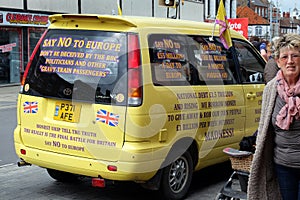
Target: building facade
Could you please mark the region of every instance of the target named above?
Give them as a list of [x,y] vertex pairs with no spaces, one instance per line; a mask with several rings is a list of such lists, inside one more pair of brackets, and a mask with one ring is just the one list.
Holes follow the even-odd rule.
[[293,9],[292,13],[284,11],[282,11],[278,5],[278,0],[276,4],[274,1],[263,0],[238,0],[237,5],[237,18],[247,17],[249,22],[248,27],[249,38],[253,36],[258,37],[262,39],[272,40],[272,38],[288,33],[296,33],[300,34],[300,16],[297,8]]
[[27,63],[36,43],[46,28],[49,24],[48,15],[46,14],[23,12],[22,10],[8,9],[2,9],[0,12],[0,84],[19,83],[21,79],[22,72],[24,71],[24,67]]

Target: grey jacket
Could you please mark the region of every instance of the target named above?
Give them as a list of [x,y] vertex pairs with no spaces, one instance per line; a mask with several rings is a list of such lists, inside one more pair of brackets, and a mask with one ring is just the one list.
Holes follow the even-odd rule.
[[256,148],[252,163],[248,185],[248,189],[247,193],[248,197],[248,200],[280,200],[281,198],[280,192],[276,178],[274,170],[273,159],[273,149],[274,133],[270,126],[272,114],[277,94],[276,83],[276,78],[273,78],[265,87],[263,94],[262,107],[260,120],[259,124],[256,144]]
[[276,75],[278,71],[280,68],[278,67],[276,62],[274,58],[270,58],[266,64],[265,67],[264,71],[264,75],[265,81],[266,83],[273,79]]

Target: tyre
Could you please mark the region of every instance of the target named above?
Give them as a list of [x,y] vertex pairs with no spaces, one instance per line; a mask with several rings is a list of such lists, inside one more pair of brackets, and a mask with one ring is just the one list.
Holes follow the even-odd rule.
[[164,168],[161,181],[160,194],[161,195],[163,199],[178,200],[184,198],[187,194],[192,180],[193,170],[193,163],[191,155],[188,151]]
[[59,171],[51,169],[47,169],[47,171],[50,177],[60,182],[70,183],[73,182],[77,182],[79,180],[79,176],[77,175],[66,172]]

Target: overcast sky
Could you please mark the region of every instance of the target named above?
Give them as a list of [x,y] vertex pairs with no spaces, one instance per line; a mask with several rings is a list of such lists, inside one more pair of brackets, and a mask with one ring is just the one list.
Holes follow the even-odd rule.
[[276,6],[278,1],[278,7],[280,7],[282,12],[286,12],[290,11],[292,14],[294,7],[295,9],[295,5],[296,1],[298,1],[296,5],[296,7],[298,10],[299,12],[300,10],[300,1],[298,0],[272,0]]

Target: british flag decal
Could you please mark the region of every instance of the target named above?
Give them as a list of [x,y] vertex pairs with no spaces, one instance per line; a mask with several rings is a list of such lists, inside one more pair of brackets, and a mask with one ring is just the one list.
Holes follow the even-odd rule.
[[25,101],[23,105],[24,113],[37,113],[38,111],[38,103],[37,101],[33,102],[29,102]]
[[117,115],[102,109],[101,109],[97,111],[96,120],[97,121],[107,124],[114,127],[118,126],[119,120],[119,115]]

